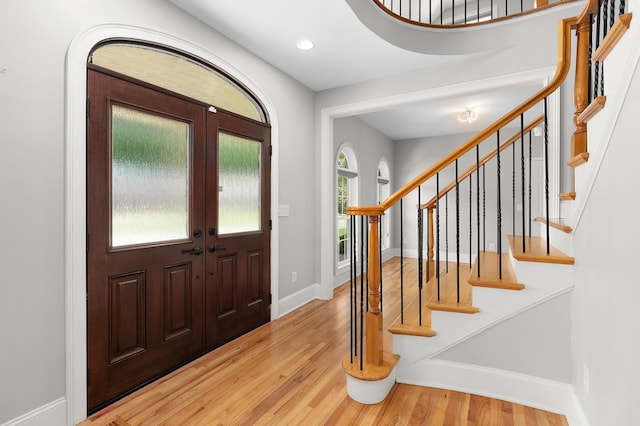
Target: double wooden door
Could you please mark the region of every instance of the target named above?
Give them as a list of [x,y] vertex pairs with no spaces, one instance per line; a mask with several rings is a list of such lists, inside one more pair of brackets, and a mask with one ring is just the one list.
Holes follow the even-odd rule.
[[270,236],[270,131],[269,126],[227,113],[93,67],[88,70],[89,113],[87,147],[87,247],[88,409],[92,411],[210,350],[268,321],[270,306],[269,294]]

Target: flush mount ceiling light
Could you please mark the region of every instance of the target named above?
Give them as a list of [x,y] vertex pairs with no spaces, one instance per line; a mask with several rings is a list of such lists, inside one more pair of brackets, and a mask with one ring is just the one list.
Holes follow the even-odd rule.
[[466,110],[459,113],[457,117],[460,122],[464,122],[471,123],[476,120],[477,120],[478,116],[477,112],[476,112],[475,108],[471,107],[472,108],[466,108]]
[[302,40],[297,43],[297,48],[301,50],[306,51],[313,49],[314,45],[314,44],[312,41],[308,40]]

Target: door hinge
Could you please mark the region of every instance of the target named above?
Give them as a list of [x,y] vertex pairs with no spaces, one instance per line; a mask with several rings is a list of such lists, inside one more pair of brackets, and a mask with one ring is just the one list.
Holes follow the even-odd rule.
[[86,251],[88,254],[90,247],[90,236],[88,233],[86,236]]
[[271,232],[272,228],[272,220],[269,220],[269,229]]
[[90,369],[87,369],[87,385],[90,385]]
[[273,147],[271,144],[269,147],[269,155],[272,156],[273,154]]
[[86,117],[89,118],[90,116],[90,100],[91,99],[87,98],[86,103]]
[[269,297],[269,303],[271,306],[272,302],[272,295],[270,292]]

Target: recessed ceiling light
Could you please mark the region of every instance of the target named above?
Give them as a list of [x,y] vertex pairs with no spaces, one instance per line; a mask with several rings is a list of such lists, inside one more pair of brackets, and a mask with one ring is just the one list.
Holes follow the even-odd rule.
[[313,49],[314,45],[314,43],[308,40],[302,40],[297,43],[297,45],[298,49],[306,51],[309,50]]

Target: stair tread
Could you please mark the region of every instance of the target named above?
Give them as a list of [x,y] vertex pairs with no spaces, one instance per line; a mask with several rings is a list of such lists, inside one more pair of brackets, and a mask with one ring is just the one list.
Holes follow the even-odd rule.
[[[565,223],[565,218],[549,218],[549,226],[562,231],[566,233],[571,233],[573,229]],[[542,217],[535,217],[534,221],[546,224],[547,222],[546,218]]]
[[573,191],[569,192],[561,193],[560,192],[559,197],[562,200],[568,201],[572,201],[575,200],[576,197],[576,193]]
[[438,280],[435,276],[428,282],[426,286],[428,302],[426,306],[433,310],[464,313],[476,313],[480,310],[472,305],[472,287],[467,281],[469,276],[470,268],[467,264],[460,264],[460,302],[458,302],[457,291],[457,269],[455,263],[450,263],[448,274],[441,267],[440,290],[440,299],[438,299]]
[[507,235],[507,239],[509,243],[513,257],[519,261],[540,262],[544,263],[567,264],[573,265],[575,261],[574,257],[569,256],[551,245],[549,255],[546,251],[546,240],[540,237],[525,237],[525,242],[526,252],[522,252],[522,236]]
[[[520,290],[526,286],[518,282],[513,268],[509,259],[509,255],[505,253],[499,255],[495,252],[489,252],[481,251],[474,264],[469,275],[468,282],[473,286],[496,288],[503,289]],[[500,255],[502,258],[502,278],[500,278],[500,265],[499,261]],[[480,266],[480,277],[477,276],[478,266],[478,262]]]

